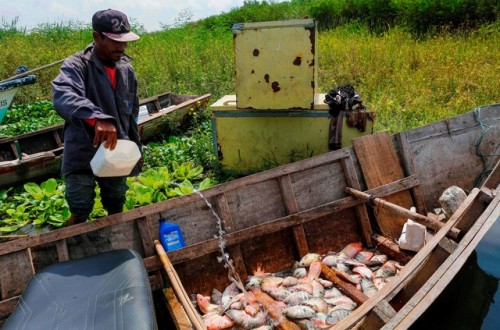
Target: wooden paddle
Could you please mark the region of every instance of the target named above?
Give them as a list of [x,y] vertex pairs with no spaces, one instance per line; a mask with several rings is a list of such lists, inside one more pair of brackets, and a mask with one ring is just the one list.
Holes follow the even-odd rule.
[[11,80],[23,77],[38,71],[43,70],[45,69],[61,63],[64,62],[65,59],[61,59],[61,60],[56,61],[46,65],[18,74],[11,77],[3,80],[1,81],[0,82],[1,83]]
[[[444,225],[444,223],[404,208],[380,198],[374,197],[364,192],[348,187],[347,186],[346,192],[358,198],[368,201],[378,207],[388,209],[395,212],[395,213],[404,217],[404,218],[411,219],[427,227],[431,228],[436,231],[439,231]],[[460,234],[460,230],[456,228],[452,228],[447,236],[456,240]]]
[[160,259],[169,278],[175,293],[179,299],[181,304],[185,310],[189,319],[196,330],[206,330],[207,328],[204,323],[200,316],[192,304],[187,293],[182,285],[177,273],[174,268],[169,259],[166,252],[163,247],[161,243],[157,240],[154,241],[155,248]]

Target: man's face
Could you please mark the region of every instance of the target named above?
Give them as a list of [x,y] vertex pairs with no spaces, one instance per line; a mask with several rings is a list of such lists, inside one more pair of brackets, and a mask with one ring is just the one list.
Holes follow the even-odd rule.
[[97,55],[101,60],[106,61],[112,61],[116,62],[120,60],[128,44],[127,42],[118,42],[109,38],[98,32],[94,32],[93,37],[94,35],[95,50]]

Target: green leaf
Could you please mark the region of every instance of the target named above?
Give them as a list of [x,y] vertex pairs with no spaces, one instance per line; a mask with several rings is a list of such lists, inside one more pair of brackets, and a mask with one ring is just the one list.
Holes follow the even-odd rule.
[[175,188],[168,191],[168,195],[171,197],[176,196],[180,196],[187,195],[192,193],[196,190],[192,183],[188,180],[184,180],[182,183],[178,184],[179,185]]
[[124,205],[124,206],[127,210],[131,210],[135,208],[136,203],[137,203],[134,197],[130,196],[131,197],[127,197],[126,201]]
[[42,189],[36,183],[30,182],[25,184],[24,183],[24,188],[28,194],[37,200],[40,200],[45,196]]
[[45,224],[46,221],[43,217],[42,219],[38,218],[34,220],[33,219],[33,224],[36,226],[43,226],[41,225]]
[[204,179],[200,184],[199,182],[198,190],[202,190],[207,189],[212,186],[212,182],[211,182],[210,178],[208,178]]
[[152,198],[152,202],[155,203],[168,199],[168,197],[164,192],[160,191],[157,191],[153,194]]
[[138,183],[137,183],[133,186],[134,192],[134,196],[137,202],[137,204],[142,205],[147,205],[152,203],[152,198],[153,198],[154,189]]
[[170,184],[171,181],[168,169],[165,167],[154,169],[152,168],[147,170],[140,175],[137,179],[143,184],[156,190],[162,189]]
[[46,196],[50,196],[54,195],[57,191],[58,184],[56,180],[53,178],[51,178],[46,181],[42,182],[40,186],[42,190]]
[[18,230],[29,223],[31,221],[29,220],[28,220],[21,223],[19,223],[15,225],[10,226],[6,226],[0,227],[0,232],[5,234],[6,233],[10,233],[14,232]]
[[173,174],[175,178],[181,181],[187,180],[191,180],[195,179],[199,177],[203,171],[203,167],[201,166],[195,166],[190,162],[188,162],[180,164],[180,165],[174,162],[173,166],[174,170],[174,174]]

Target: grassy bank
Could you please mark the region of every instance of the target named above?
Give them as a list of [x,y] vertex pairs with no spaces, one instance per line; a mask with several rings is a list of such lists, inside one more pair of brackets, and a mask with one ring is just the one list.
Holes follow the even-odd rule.
[[[479,30],[439,34],[428,38],[416,38],[402,29],[394,28],[381,35],[370,34],[367,28],[351,25],[320,32],[318,39],[318,92],[327,92],[336,85],[351,84],[357,89],[367,106],[377,114],[376,130],[400,131],[468,111],[480,105],[499,102],[499,83],[497,77],[500,67],[500,23],[483,26]],[[211,93],[214,101],[225,94],[234,94],[232,32],[226,28],[202,29],[193,24],[182,27],[149,34],[143,33],[140,40],[129,45],[128,52],[135,59],[133,63],[138,75],[141,98],[168,91],[197,94]],[[1,39],[3,55],[0,60],[0,76],[4,78],[11,76],[17,65],[26,65],[31,69],[53,62],[81,49],[91,41],[90,31],[84,27],[80,30],[75,30],[70,27],[60,27],[29,34],[15,33]],[[59,68],[53,67],[37,73],[38,80],[36,84],[21,88],[16,97],[15,102],[23,103],[51,99],[51,81],[57,74]]]
[[436,36],[422,40],[413,38],[400,29],[393,29],[381,36],[370,35],[366,30],[351,30],[347,27],[321,33],[319,43],[320,89],[325,90],[333,85],[350,83],[354,85],[370,109],[377,113],[376,129],[397,132],[466,112],[480,105],[500,102],[500,84],[496,77],[500,68],[500,36],[497,24],[473,32],[467,31],[456,33],[442,33]]

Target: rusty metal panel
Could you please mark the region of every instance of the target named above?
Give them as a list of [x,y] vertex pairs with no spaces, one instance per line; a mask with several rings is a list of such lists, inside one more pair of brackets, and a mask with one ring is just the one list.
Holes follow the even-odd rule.
[[316,40],[317,36],[316,25],[312,19],[300,19],[295,20],[237,24],[233,25],[234,56],[237,104],[237,109],[282,110],[300,109],[307,110],[313,109],[316,90]]
[[[284,109],[270,110],[244,110],[236,108],[236,95],[226,95],[211,105],[213,117],[213,134],[214,151],[217,155],[224,171],[233,172],[251,172],[285,164],[329,152],[329,131],[331,120],[328,105],[323,102],[326,94],[316,94],[313,110],[288,110]],[[347,147],[352,145],[351,139],[373,133],[373,120],[367,120],[364,132],[355,127],[350,127],[347,122],[347,117],[343,117],[341,147]]]

